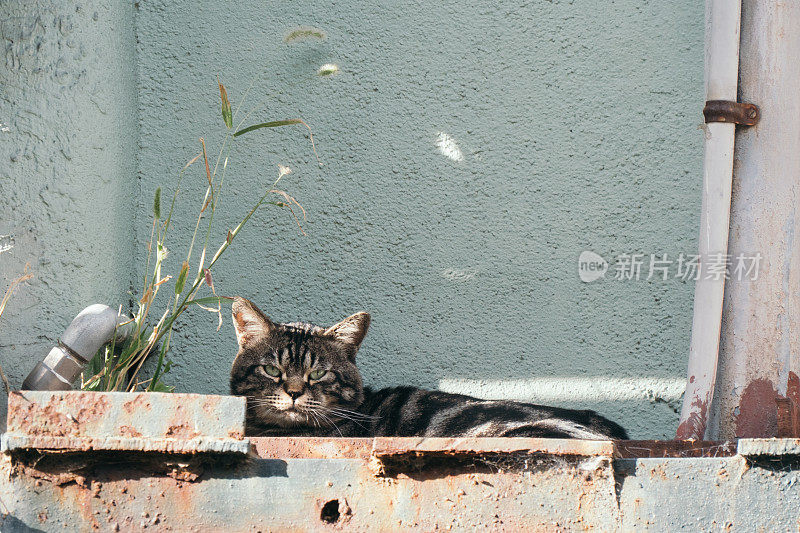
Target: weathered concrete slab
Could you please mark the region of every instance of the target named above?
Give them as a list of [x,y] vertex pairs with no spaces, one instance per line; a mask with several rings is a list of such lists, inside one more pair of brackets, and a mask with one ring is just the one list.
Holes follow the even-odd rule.
[[[123,532],[149,527],[159,531],[314,531],[335,528],[344,531],[451,530],[487,529],[517,531],[615,527],[617,519],[613,475],[609,462],[584,471],[571,463],[539,469],[534,461],[512,473],[501,464],[475,462],[445,471],[432,468],[388,478],[377,477],[364,459],[296,459],[252,459],[237,466],[207,464],[195,481],[183,481],[183,476],[159,473],[153,465],[99,465],[81,470],[79,477],[40,462],[34,470],[34,458],[23,466],[2,465],[0,495],[17,522],[46,531],[114,530],[117,524]],[[3,475],[15,468],[22,474],[11,476]]]
[[249,443],[244,438],[245,399],[237,397],[188,394],[148,393],[107,393],[72,391],[20,391],[9,394],[8,429],[3,438],[3,450],[32,449],[46,449],[64,451],[108,450],[154,451],[174,453],[205,452],[248,453]]
[[738,441],[737,450],[740,455],[747,456],[800,456],[800,439],[788,438],[784,439],[774,438],[755,438],[753,439],[741,439]]
[[[502,531],[732,531],[795,530],[800,522],[800,464],[797,439],[753,439],[737,442],[660,441],[577,441],[554,439],[433,439],[410,438],[343,439],[315,438],[253,438],[250,455],[196,454],[204,445],[193,437],[168,440],[169,425],[138,419],[136,427],[149,432],[149,437],[94,436],[91,432],[117,427],[97,420],[98,397],[76,395],[58,402],[41,397],[37,408],[22,403],[15,410],[14,431],[3,437],[10,444],[25,438],[24,445],[8,445],[9,453],[0,457],[0,531],[11,531],[215,531],[468,531],[479,530]],[[147,394],[151,415],[140,418],[157,418],[171,403],[158,404],[159,398]],[[195,426],[230,432],[224,420]],[[185,428],[193,418],[184,416],[179,426]],[[183,414],[195,413],[195,407],[184,407]],[[19,396],[11,404],[32,401]],[[178,404],[181,395],[167,395]],[[115,414],[114,408],[104,407],[103,412]],[[132,400],[109,400],[121,405]]]
[[613,455],[614,445],[612,441],[598,441],[567,439],[522,438],[468,438],[376,438],[374,442],[373,455],[379,458],[396,455],[419,454],[445,452],[451,454],[521,453],[578,456]]
[[616,465],[619,488],[619,510],[621,517],[621,531],[703,531],[738,532],[797,531],[800,520],[800,486],[797,479],[800,474],[797,465],[785,464],[772,469],[751,464],[746,457],[738,455],[733,457],[672,459],[649,459],[627,460]]
[[[584,531],[771,531],[796,530],[800,514],[800,469],[791,460],[765,467],[742,456],[686,458],[578,459],[517,461],[517,454],[476,456],[471,463],[431,464],[390,477],[376,476],[361,451],[371,441],[342,443],[333,438],[329,446],[318,440],[307,456],[288,446],[279,452],[274,438],[259,444],[257,438],[253,449],[293,455],[284,459],[256,457],[228,464],[212,457],[202,462],[175,455],[149,460],[130,455],[110,460],[99,452],[82,453],[70,460],[70,454],[3,458],[0,462],[0,498],[5,516],[0,522],[1,531],[70,531],[105,530],[138,531],[146,528],[158,531],[418,531]],[[86,459],[98,453],[95,463]],[[324,458],[326,454],[346,457]]]

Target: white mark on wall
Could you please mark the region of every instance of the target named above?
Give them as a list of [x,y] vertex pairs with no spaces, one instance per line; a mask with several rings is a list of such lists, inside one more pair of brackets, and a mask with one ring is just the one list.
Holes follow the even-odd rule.
[[0,253],[2,253],[11,250],[15,245],[15,240],[13,235],[0,235]]
[[326,63],[319,68],[316,75],[323,77],[330,76],[337,73],[339,71],[339,67],[335,64],[331,63]]
[[453,138],[444,132],[439,132],[435,142],[435,146],[442,155],[453,161],[462,161],[464,156],[461,150]]
[[9,127],[5,124],[1,122],[0,123],[0,132],[6,133],[11,131]]
[[640,400],[661,401],[670,404],[680,401],[686,386],[686,378],[618,378],[606,376],[586,377],[562,377],[498,380],[452,379],[446,378],[439,381],[439,389],[446,392],[465,394],[481,398],[525,401],[546,404],[556,404],[568,402],[591,402]]
[[445,269],[441,274],[444,278],[452,281],[461,282],[467,281],[475,277],[477,273],[477,270],[468,269],[464,270],[456,269]]

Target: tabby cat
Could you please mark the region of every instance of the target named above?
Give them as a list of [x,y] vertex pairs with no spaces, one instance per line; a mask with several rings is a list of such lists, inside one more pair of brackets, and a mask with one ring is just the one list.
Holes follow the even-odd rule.
[[570,410],[510,401],[487,401],[466,396],[403,386],[374,391],[364,386],[355,362],[356,353],[367,332],[371,317],[366,312],[359,312],[326,329],[306,323],[275,324],[250,301],[236,297],[232,310],[239,350],[232,367],[230,385],[232,394],[247,397],[247,435],[359,437],[397,436],[453,437],[539,437],[589,439],[627,439],[626,431],[620,426],[588,410]]

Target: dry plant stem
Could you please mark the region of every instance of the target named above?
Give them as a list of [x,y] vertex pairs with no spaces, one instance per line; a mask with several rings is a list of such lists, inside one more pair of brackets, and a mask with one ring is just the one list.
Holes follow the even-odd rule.
[[[162,390],[166,387],[159,379],[169,370],[171,362],[165,359],[170,346],[173,324],[192,303],[221,316],[221,298],[215,292],[210,270],[259,207],[265,202],[289,209],[301,232],[305,234],[294,207],[299,208],[305,221],[306,214],[303,206],[287,193],[274,187],[288,171],[281,166],[278,178],[228,236],[206,266],[206,258],[216,211],[219,206],[234,137],[256,129],[302,124],[308,129],[313,151],[319,162],[311,129],[301,118],[263,123],[240,130],[234,129],[233,124],[244,102],[244,97],[232,115],[223,83],[219,82],[222,102],[222,111],[227,131],[213,167],[210,164],[204,139],[200,139],[202,151],[184,166],[180,174],[168,216],[161,223],[160,214],[160,187],[154,201],[154,217],[148,249],[143,296],[134,319],[136,323],[135,334],[125,342],[119,355],[114,355],[113,350],[104,352],[103,367],[85,384],[97,386],[98,379],[103,390],[119,390],[132,391],[145,386],[147,391]],[[161,287],[171,276],[162,277],[161,270],[167,255],[166,238],[184,172],[202,156],[207,184],[186,256],[174,286],[174,296],[154,326],[148,324],[147,319]],[[190,267],[201,220],[209,207],[208,220],[196,275],[187,288],[187,272]],[[144,363],[161,341],[157,364],[152,378],[140,380],[138,376]],[[205,281],[214,296],[199,298],[198,292]],[[280,195],[285,202],[266,200],[272,194]],[[155,265],[151,263],[155,246]],[[217,309],[204,306],[213,303]]]
[[151,231],[151,235],[150,239],[148,243],[148,252],[145,273],[144,283],[143,294],[146,290],[148,285],[148,276],[150,265],[151,258],[152,254],[152,246],[153,238],[155,231],[157,221],[154,217]]
[[3,370],[1,364],[0,366],[0,376],[2,379],[5,391],[7,395],[10,394],[11,390],[12,390],[8,379],[4,371]]
[[[29,280],[33,277],[33,274],[27,272],[30,267],[30,264],[26,264],[23,270],[23,275],[13,280],[7,289],[0,303],[0,316],[1,318],[7,304],[16,288],[22,283]],[[0,379],[1,377],[7,394],[11,392],[11,387],[7,377],[1,366],[0,367]]]
[[[160,267],[165,255],[161,253],[166,235],[169,228],[175,204],[185,172],[200,156],[199,153],[181,169],[175,191],[171,203],[168,215],[162,225],[158,225],[158,217],[154,217],[153,228],[158,227],[158,234],[151,233],[151,239],[149,244],[148,263],[147,271],[149,271],[149,262],[153,244],[153,237],[156,237],[157,256],[153,281],[145,285],[145,295],[142,300],[144,308],[140,308],[135,336],[138,340],[141,333],[141,329],[149,312],[151,304],[155,299],[160,285],[169,280],[171,276],[162,279],[158,279],[160,275]],[[123,383],[123,379],[129,368],[136,367],[137,373],[152,350],[154,343],[153,334],[144,349],[132,355],[129,360],[123,361],[116,365],[112,371],[117,373],[112,390],[118,390]],[[155,331],[163,322],[165,315],[157,323]]]
[[303,236],[307,235],[304,230],[301,224],[292,207],[292,203],[293,204],[299,207],[302,213],[303,221],[307,221],[306,212],[304,208],[295,198],[291,196],[283,190],[273,189],[269,192],[281,195],[289,203],[282,205],[277,203],[274,205],[284,206],[288,208],[298,227]]
[[[205,143],[201,138],[203,156],[208,183],[206,198],[210,196],[210,200],[205,200],[199,214],[187,257],[186,262],[189,263],[202,214],[209,205],[209,201],[211,209],[204,245],[202,250],[196,279],[183,301],[178,307],[180,293],[175,295],[172,307],[172,318],[163,331],[168,335],[159,353],[159,356],[155,372],[148,387],[149,391],[157,384],[164,362],[165,355],[169,348],[174,320],[181,314],[186,307],[186,301],[193,298],[202,279],[205,257],[211,231],[215,211],[219,201],[224,180],[227,164],[223,164],[223,171],[215,193],[214,182],[217,176],[218,164],[227,146],[229,154],[230,150],[228,143],[231,135],[228,131],[224,140],[212,175],[210,171]],[[140,363],[133,375],[133,380],[137,376],[142,364]],[[160,333],[155,340],[155,344],[160,340],[164,333]]]

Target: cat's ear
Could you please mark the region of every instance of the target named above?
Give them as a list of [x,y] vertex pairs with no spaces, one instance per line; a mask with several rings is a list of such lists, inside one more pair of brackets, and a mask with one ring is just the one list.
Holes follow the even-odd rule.
[[248,300],[240,297],[235,297],[232,307],[232,317],[238,343],[241,348],[251,345],[259,340],[266,338],[270,336],[275,326],[265,314],[254,304]]
[[332,326],[325,331],[325,335],[332,337],[346,346],[351,350],[351,357],[355,357],[355,354],[367,333],[368,328],[370,324],[370,315],[365,312],[359,312],[350,316],[338,323]]

